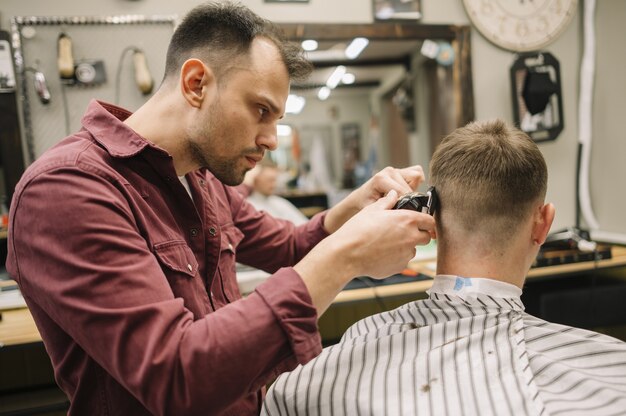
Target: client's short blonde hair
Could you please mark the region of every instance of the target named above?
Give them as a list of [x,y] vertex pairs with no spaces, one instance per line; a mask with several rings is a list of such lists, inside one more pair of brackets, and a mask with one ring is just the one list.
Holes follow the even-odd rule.
[[431,158],[430,173],[430,180],[440,198],[437,217],[437,229],[440,238],[454,230],[464,233],[480,233],[489,237],[492,243],[504,242],[511,231],[515,230],[532,212],[532,207],[539,201],[544,201],[547,185],[547,167],[544,159],[536,144],[522,131],[498,119],[490,121],[473,122],[455,131],[443,139]]

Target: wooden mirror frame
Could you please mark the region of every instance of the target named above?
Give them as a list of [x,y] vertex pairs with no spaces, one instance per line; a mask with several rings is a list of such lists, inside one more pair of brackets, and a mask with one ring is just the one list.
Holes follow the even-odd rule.
[[[470,26],[460,25],[434,25],[410,23],[389,23],[358,24],[279,24],[288,39],[296,41],[301,41],[307,39],[315,39],[319,41],[340,40],[352,39],[359,36],[366,37],[371,41],[379,40],[383,41],[398,40],[424,40],[428,39],[443,40],[449,41],[455,51],[455,58],[452,70],[455,122],[456,127],[460,127],[474,120],[474,103],[471,64]],[[431,130],[431,134],[435,140],[436,133]],[[440,132],[446,134],[449,132]]]

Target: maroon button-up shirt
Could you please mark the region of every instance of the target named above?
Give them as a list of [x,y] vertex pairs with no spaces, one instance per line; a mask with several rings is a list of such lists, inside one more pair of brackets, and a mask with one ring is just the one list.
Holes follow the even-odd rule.
[[[235,189],[222,184],[205,168],[187,175],[193,201],[176,176],[172,159],[166,152],[147,141],[121,122],[131,114],[117,107],[93,101],[83,119],[83,129],[52,148],[31,165],[18,184],[11,207],[7,269],[18,282],[39,329],[55,370],[56,380],[71,400],[70,415],[233,415],[258,414],[264,385],[278,374],[310,360],[322,350],[315,311],[303,281],[291,267],[325,236],[322,214],[299,228],[256,211]],[[275,274],[242,300],[235,277],[235,260]]]

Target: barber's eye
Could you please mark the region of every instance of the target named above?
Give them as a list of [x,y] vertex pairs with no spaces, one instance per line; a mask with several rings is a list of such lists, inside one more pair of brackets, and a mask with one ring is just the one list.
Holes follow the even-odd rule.
[[266,116],[269,112],[266,108],[262,107],[259,107],[259,113],[262,118]]

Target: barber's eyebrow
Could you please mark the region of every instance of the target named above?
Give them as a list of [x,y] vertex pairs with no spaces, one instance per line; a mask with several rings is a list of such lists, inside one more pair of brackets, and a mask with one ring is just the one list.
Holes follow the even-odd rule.
[[284,114],[281,114],[281,112],[279,106],[269,97],[265,95],[261,94],[259,97],[261,101],[262,101],[269,107],[270,111],[276,115],[280,119],[284,118]]

